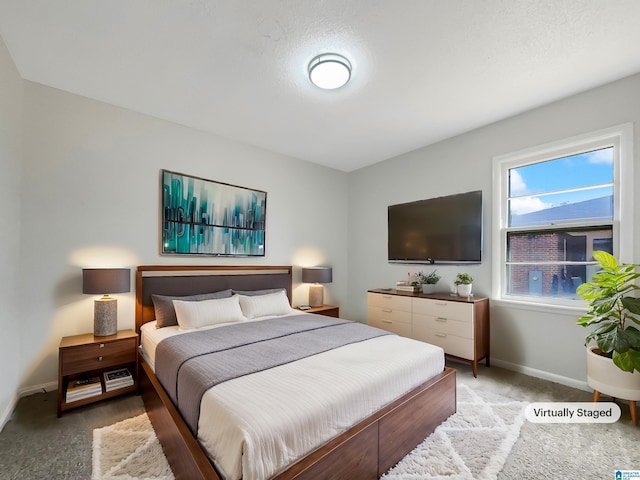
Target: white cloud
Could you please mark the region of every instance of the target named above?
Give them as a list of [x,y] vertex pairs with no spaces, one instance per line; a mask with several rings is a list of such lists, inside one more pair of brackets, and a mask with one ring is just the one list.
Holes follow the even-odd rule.
[[[553,205],[543,202],[539,197],[533,196],[526,196],[528,197],[523,197],[512,199],[510,203],[510,210],[512,214],[520,215],[545,209],[550,207]],[[510,170],[510,196],[515,196],[526,195],[528,192],[528,188],[524,180],[517,170]]]
[[584,155],[589,163],[594,164],[613,164],[613,152],[612,148],[603,149],[594,151],[586,153]]
[[510,170],[510,196],[516,196],[523,195],[527,193],[527,187],[522,177],[518,171],[514,169]]
[[523,197],[511,200],[510,207],[511,205],[511,213],[516,215],[520,215],[533,212],[543,210],[552,207],[552,205],[548,203],[543,202],[539,197]]

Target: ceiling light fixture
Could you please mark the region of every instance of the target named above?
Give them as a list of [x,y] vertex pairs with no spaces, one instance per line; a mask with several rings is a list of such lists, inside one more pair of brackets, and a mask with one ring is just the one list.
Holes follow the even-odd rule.
[[319,55],[312,59],[308,67],[309,77],[312,83],[322,89],[336,89],[341,87],[349,81],[351,74],[351,64],[346,58],[338,54],[329,53]]

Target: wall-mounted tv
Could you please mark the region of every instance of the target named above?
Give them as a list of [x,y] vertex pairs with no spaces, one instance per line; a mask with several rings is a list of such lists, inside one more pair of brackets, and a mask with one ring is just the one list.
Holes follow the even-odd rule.
[[482,263],[482,191],[469,192],[388,206],[388,261],[392,263],[413,263],[418,264],[451,263],[455,264],[470,263]]

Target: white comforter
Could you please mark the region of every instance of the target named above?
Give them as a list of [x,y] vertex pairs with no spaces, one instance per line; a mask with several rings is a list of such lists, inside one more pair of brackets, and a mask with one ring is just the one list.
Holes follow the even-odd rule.
[[[346,430],[367,416],[444,370],[444,353],[439,347],[394,335],[387,335],[336,349],[258,373],[225,382],[210,389],[202,398],[198,438],[221,474],[228,480],[254,480],[270,478],[304,455]],[[143,326],[142,341],[143,353],[153,367],[155,346],[164,337],[180,333],[176,326],[156,330],[153,322]]]

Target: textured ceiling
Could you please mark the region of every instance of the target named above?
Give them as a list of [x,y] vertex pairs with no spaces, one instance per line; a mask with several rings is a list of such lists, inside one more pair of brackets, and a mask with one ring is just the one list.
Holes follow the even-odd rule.
[[[640,0],[323,0],[309,1],[291,0],[0,0],[0,31],[22,78],[216,134],[267,149],[348,172],[640,71]],[[336,52],[348,57],[354,67],[351,82],[337,91],[321,91],[309,82],[305,68],[312,58],[322,52]]]

